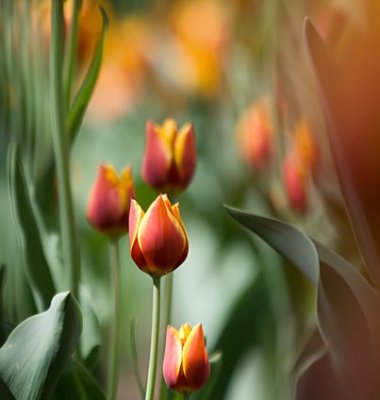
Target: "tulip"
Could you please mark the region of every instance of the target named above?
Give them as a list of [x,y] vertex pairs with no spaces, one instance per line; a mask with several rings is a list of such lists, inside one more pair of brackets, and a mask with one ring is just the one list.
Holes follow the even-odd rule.
[[164,191],[177,193],[184,190],[189,184],[192,178],[196,164],[196,159],[195,138],[192,124],[185,124],[179,131],[175,121],[171,119],[167,119],[162,126],[155,125],[148,120],[146,127],[146,147],[142,167],[142,177],[147,184],[159,191]]
[[103,164],[99,167],[97,179],[92,190],[87,211],[87,219],[94,228],[105,234],[112,236],[118,236],[128,232],[128,220],[130,204],[130,200],[134,195],[134,187],[131,173],[131,169],[129,166],[123,169],[120,178],[113,167],[108,164]]
[[210,375],[210,366],[207,353],[202,325],[198,324],[193,328],[186,322],[178,331],[170,325],[167,327],[166,342],[163,364],[163,373],[165,381],[171,389],[183,393],[190,393],[202,387],[207,381]]
[[172,271],[181,265],[186,258],[188,253],[188,240],[186,231],[180,215],[180,212],[178,203],[172,206],[169,199],[166,195],[159,195],[145,213],[136,201],[132,199],[129,219],[130,245],[130,249],[131,257],[140,269],[154,277],[160,277]]
[[272,154],[273,138],[273,128],[268,108],[264,102],[255,102],[244,112],[239,120],[237,128],[238,142],[242,156],[248,165],[258,169],[264,168],[270,160]]
[[308,172],[301,163],[299,159],[294,155],[296,153],[291,153],[286,159],[283,165],[283,177],[285,188],[287,195],[289,206],[295,211],[302,213],[306,211],[308,207],[308,192],[307,188],[308,180]]
[[310,127],[308,123],[305,119],[301,119],[297,124],[295,129],[293,147],[303,166],[308,170],[315,172],[317,166],[318,160],[318,150],[316,142]]

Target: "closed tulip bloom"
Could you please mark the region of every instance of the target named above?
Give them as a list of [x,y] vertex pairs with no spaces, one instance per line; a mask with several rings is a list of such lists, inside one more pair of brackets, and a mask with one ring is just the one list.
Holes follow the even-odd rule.
[[254,103],[243,113],[238,122],[237,129],[237,138],[240,151],[244,160],[248,165],[257,169],[264,169],[269,163],[272,155],[273,147],[273,129],[269,107],[267,103],[262,100]]
[[170,325],[167,327],[166,342],[163,364],[163,373],[165,381],[171,389],[183,393],[190,393],[202,387],[207,381],[210,375],[210,366],[207,353],[202,325],[198,324],[193,328],[186,322],[178,331]]
[[302,213],[306,211],[308,207],[309,203],[308,198],[308,184],[309,172],[304,168],[300,162],[294,155],[295,154],[290,154],[285,161],[283,165],[283,178],[288,201],[289,205],[294,211]]
[[172,119],[168,119],[160,126],[148,121],[146,127],[146,147],[142,167],[142,176],[145,182],[155,189],[162,192],[164,191],[177,193],[183,191],[189,184],[193,176],[196,165],[196,160],[195,137],[192,124],[185,124],[179,131],[176,122]]
[[98,175],[90,196],[87,212],[87,219],[94,228],[105,234],[112,236],[119,236],[128,232],[128,221],[130,204],[130,200],[134,195],[134,186],[130,166],[126,166],[119,177],[112,165],[106,164],[102,164],[99,168]]
[[186,231],[180,215],[179,204],[171,205],[170,201],[166,195],[159,195],[145,213],[137,202],[132,199],[129,219],[130,245],[130,250],[131,256],[134,261],[141,270],[153,276],[158,277],[166,274],[172,271],[182,264],[186,258],[188,253],[188,240]]

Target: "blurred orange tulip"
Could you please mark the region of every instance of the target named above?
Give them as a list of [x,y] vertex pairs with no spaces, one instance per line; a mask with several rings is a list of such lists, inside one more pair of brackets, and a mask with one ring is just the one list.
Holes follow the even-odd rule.
[[252,104],[241,116],[238,122],[237,129],[237,136],[239,148],[242,155],[247,164],[259,169],[265,167],[269,162],[272,154],[273,142],[273,127],[269,111],[268,106],[264,101],[259,101]]
[[167,196],[160,194],[145,213],[136,201],[132,199],[129,219],[130,243],[130,249],[131,257],[140,269],[150,275],[158,277],[169,273],[181,265],[187,257],[189,244],[186,231],[180,215],[179,204],[177,203],[172,206]]
[[202,325],[198,324],[193,328],[186,322],[178,331],[170,325],[167,327],[166,342],[163,364],[163,373],[165,381],[171,389],[183,393],[190,393],[201,388],[207,381],[210,375],[210,366],[207,353]]
[[102,164],[99,168],[97,179],[91,193],[87,213],[87,218],[93,227],[103,233],[110,236],[119,236],[128,232],[128,220],[130,204],[130,200],[134,195],[134,187],[130,167],[125,167],[119,178],[114,168],[108,164]]

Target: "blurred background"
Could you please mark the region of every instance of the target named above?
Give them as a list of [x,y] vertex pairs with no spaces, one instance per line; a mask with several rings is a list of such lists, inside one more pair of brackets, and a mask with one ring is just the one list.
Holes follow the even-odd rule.
[[[357,253],[342,204],[326,141],[315,80],[303,41],[303,20],[308,16],[331,50],[338,51],[349,29],[361,29],[366,23],[358,0],[150,0],[108,1],[84,0],[81,12],[77,61],[77,85],[81,82],[91,60],[101,29],[100,4],[105,8],[110,20],[99,78],[82,127],[72,144],[71,159],[72,183],[77,226],[79,231],[82,268],[82,288],[99,322],[99,330],[92,335],[98,345],[92,364],[102,382],[105,374],[108,329],[112,311],[107,239],[91,228],[86,219],[87,202],[100,162],[112,163],[119,171],[129,163],[132,167],[138,201],[146,208],[157,194],[142,182],[140,172],[145,140],[145,125],[148,119],[159,125],[167,118],[174,118],[180,126],[187,122],[194,123],[197,145],[197,169],[190,188],[178,197],[190,242],[190,256],[175,273],[173,325],[203,323],[209,353],[221,349],[223,356],[219,377],[210,399],[287,399],[292,397],[297,357],[314,328],[314,292],[304,279],[269,248],[246,232],[231,219],[223,208],[225,204],[288,221],[355,261]],[[50,132],[48,73],[48,49],[50,37],[50,1],[1,1],[0,83],[1,93],[0,260],[9,266],[5,300],[10,320],[17,322],[29,315],[25,282],[19,277],[23,262],[19,229],[13,218],[7,178],[7,148],[14,137],[18,141],[24,158],[46,254],[58,287],[65,288],[60,261],[57,229],[57,202]],[[129,257],[128,240],[127,236],[122,240],[123,328],[122,366],[119,393],[120,400],[139,398],[131,364],[130,326],[134,320],[140,368],[144,378],[148,359],[151,305],[151,280],[137,269]],[[65,27],[70,25],[70,0],[65,2]]]

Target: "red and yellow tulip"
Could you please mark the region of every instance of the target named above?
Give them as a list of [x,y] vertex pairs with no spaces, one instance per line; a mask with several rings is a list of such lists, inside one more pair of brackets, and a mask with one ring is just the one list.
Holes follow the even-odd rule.
[[98,175],[90,196],[87,212],[87,218],[93,227],[101,232],[112,236],[116,236],[124,234],[128,232],[128,220],[130,204],[130,200],[134,195],[134,186],[130,166],[126,166],[119,177],[111,164],[102,164],[99,168]]
[[130,245],[130,250],[131,256],[134,261],[141,270],[153,276],[157,277],[162,276],[172,271],[181,265],[186,258],[188,253],[188,240],[186,231],[180,215],[180,212],[178,203],[171,205],[170,201],[166,195],[159,195],[145,213],[136,201],[132,199],[129,219]]
[[142,167],[142,177],[147,184],[159,191],[176,192],[183,191],[189,184],[193,176],[196,165],[196,160],[195,137],[192,124],[186,123],[179,131],[176,122],[172,119],[166,119],[162,125],[155,125],[148,120],[146,127],[146,147]]
[[202,325],[198,324],[193,328],[186,322],[178,331],[170,325],[167,327],[166,342],[163,364],[163,373],[165,381],[171,389],[183,393],[190,393],[202,387],[208,380],[210,373],[210,366],[207,353]]

